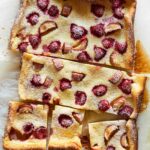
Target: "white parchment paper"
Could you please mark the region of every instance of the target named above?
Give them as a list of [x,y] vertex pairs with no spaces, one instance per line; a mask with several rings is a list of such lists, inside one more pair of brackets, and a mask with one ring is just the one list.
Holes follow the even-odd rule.
[[[7,47],[11,28],[13,24],[15,18],[17,14],[20,3],[21,0],[0,0],[0,150],[3,150],[2,145],[2,137],[4,133],[4,128],[6,123],[8,108],[8,102],[11,100],[16,100],[18,99],[17,86],[17,81],[19,74],[19,67],[20,69],[19,62],[19,57],[9,51]],[[150,0],[137,0],[138,3],[136,16],[135,23],[135,35],[136,39],[140,39],[142,41],[147,52],[150,56]],[[147,109],[142,113],[140,115],[138,120],[139,134],[139,150],[150,150],[150,104],[149,104]],[[148,81],[147,86],[148,89],[149,87],[149,94],[150,92],[150,81]]]

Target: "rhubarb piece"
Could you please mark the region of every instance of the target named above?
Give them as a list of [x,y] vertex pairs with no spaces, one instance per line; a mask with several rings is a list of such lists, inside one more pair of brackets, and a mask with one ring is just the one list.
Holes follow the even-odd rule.
[[79,124],[81,124],[83,120],[83,116],[84,117],[81,113],[73,112],[72,111],[72,115],[77,122],[79,122]]
[[57,71],[59,71],[63,69],[64,68],[63,61],[57,59],[53,59],[53,63]]
[[33,62],[33,67],[35,71],[40,71],[44,66],[44,64],[40,64],[40,63]]
[[125,148],[125,149],[129,147],[128,141],[127,138],[127,134],[125,132],[121,137],[120,142],[123,148]]
[[119,129],[120,128],[116,125],[111,125],[106,128],[104,133],[104,137],[107,143],[109,140],[110,140]]
[[72,72],[72,80],[75,81],[79,82],[83,80],[85,78],[85,74],[76,72]]
[[116,99],[111,102],[111,105],[114,111],[118,111],[120,108],[124,106],[126,101],[125,97],[121,96],[123,97],[120,97]]
[[72,6],[68,5],[64,5],[62,10],[61,13],[62,16],[67,17],[69,16],[72,10]]
[[117,64],[116,63],[116,58],[118,54],[118,52],[114,51],[110,54],[110,63],[113,65]]
[[33,76],[31,82],[32,85],[36,87],[38,87],[42,85],[41,76],[36,74],[34,75]]
[[110,24],[118,23],[118,19],[113,16],[109,17],[107,17],[102,19],[102,23],[106,26]]
[[63,54],[67,54],[72,50],[72,46],[66,43],[64,43],[62,48],[62,52]]
[[45,81],[44,81],[43,85],[45,88],[49,88],[51,85],[53,81],[50,77],[46,77]]
[[112,23],[108,24],[105,28],[105,33],[108,34],[115,32],[122,29],[122,27],[120,23]]
[[39,29],[40,36],[41,35],[43,36],[57,29],[58,28],[57,25],[54,21],[46,21],[42,23]]
[[123,72],[121,71],[116,71],[116,72],[109,80],[112,84],[116,84],[121,80],[123,76]]
[[73,44],[73,48],[72,49],[76,51],[81,51],[86,49],[88,44],[88,40],[89,39],[86,38],[82,39],[74,45]]

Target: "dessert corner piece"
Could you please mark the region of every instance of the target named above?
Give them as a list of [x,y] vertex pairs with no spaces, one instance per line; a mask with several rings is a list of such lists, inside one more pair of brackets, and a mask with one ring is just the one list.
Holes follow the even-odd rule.
[[82,132],[82,124],[84,117],[84,110],[79,110],[66,107],[59,106],[55,106],[55,110],[53,111],[52,120],[51,131],[49,143],[49,148],[50,150],[53,149],[70,150],[81,150],[82,148],[80,137]]
[[109,65],[131,70],[133,69],[134,57],[135,50],[134,41],[133,24],[136,7],[136,0],[106,0],[104,1],[100,0],[95,2],[91,1],[80,1],[80,6],[78,0],[68,0],[64,1],[52,0],[24,0],[21,8],[19,16],[12,30],[10,42],[10,49],[17,51],[49,56],[53,56],[60,57],[72,60],[76,60],[82,62],[90,62],[92,63]]
[[48,107],[45,105],[35,104],[19,102],[15,102],[11,101],[9,105],[8,121],[6,126],[5,133],[3,140],[3,145],[4,149],[11,150],[27,150],[32,149],[45,150],[46,148],[47,129],[47,123]]
[[138,149],[137,145],[138,141],[137,129],[135,121],[131,120],[126,121],[124,120],[119,120],[117,121],[108,121],[92,123],[89,124],[89,128],[90,142],[92,150],[99,150],[103,149],[108,150],[126,150],[124,149],[136,150]]
[[109,113],[121,116],[126,119],[131,118],[135,118],[137,117],[141,102],[146,78],[135,74],[129,76],[126,72],[108,68],[92,65],[86,64],[82,64],[77,62],[73,62],[66,60],[42,56],[37,56],[30,54],[24,53],[22,67],[19,82],[19,94],[22,100],[26,100],[27,99],[33,101],[39,101],[45,103],[58,104],[75,108],[79,109],[90,110]]

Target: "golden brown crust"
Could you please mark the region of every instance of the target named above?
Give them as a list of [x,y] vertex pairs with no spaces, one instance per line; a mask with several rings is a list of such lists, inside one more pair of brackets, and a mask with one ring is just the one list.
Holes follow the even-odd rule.
[[50,147],[49,150],[80,150],[78,148],[71,146],[69,147],[65,147],[67,148],[61,147],[57,148],[59,147]]
[[28,72],[28,64],[26,63],[28,59],[28,61],[33,57],[31,55],[27,54],[25,55],[23,55],[22,60],[22,65],[19,79],[19,83],[18,87],[19,91],[19,96],[20,94],[21,99],[26,100],[27,100],[24,88],[23,89],[24,83],[24,77],[27,76]]
[[[125,73],[127,72],[120,72],[123,74],[122,78],[125,79],[129,79],[133,80],[131,93],[130,95],[126,95],[118,88],[118,84],[114,85],[113,84],[109,82],[109,80],[117,71],[117,70],[91,65],[85,65],[85,64],[80,67],[80,72],[84,73],[87,77],[77,85],[72,86],[72,90],[69,90],[70,95],[70,99],[68,99],[68,95],[66,95],[66,92],[61,93],[57,92],[54,97],[52,97],[50,102],[53,103],[53,99],[60,99],[59,102],[61,105],[68,106],[80,109],[82,109],[98,111],[98,108],[95,102],[93,103],[92,99],[86,103],[82,107],[74,104],[74,101],[71,100],[74,99],[74,91],[75,93],[74,87],[77,86],[79,89],[79,84],[83,85],[85,84],[89,85],[85,88],[91,89],[100,82],[102,84],[106,85],[111,88],[107,91],[107,97],[104,97],[104,99],[112,99],[110,102],[112,104],[113,100],[114,100],[122,96],[126,98],[125,101],[126,104],[131,106],[134,110],[131,116],[132,119],[138,118],[137,117],[145,85],[146,78],[145,77],[134,74],[130,76]],[[74,67],[69,66],[70,61],[66,60],[60,60],[64,63],[64,67],[61,71],[61,75],[56,73],[59,72],[53,67],[52,58],[42,56],[37,56],[25,53],[23,56],[23,63],[21,71],[21,73],[19,81],[19,94],[22,100],[30,99],[31,100],[42,101],[42,95],[43,91],[39,89],[29,87],[30,83],[29,83],[32,77],[32,74],[34,74],[37,72],[33,72],[32,62],[35,62],[44,64],[44,66],[43,70],[41,70],[43,74],[47,74],[51,75],[50,76],[54,81],[55,82],[51,84],[51,87],[58,87],[59,81],[51,73],[52,72],[56,74],[58,79],[65,78],[66,78],[70,79],[72,71],[78,72],[77,68],[80,66],[80,63],[75,62],[71,62]],[[117,114],[117,111],[111,109],[107,112]],[[51,68],[50,72],[43,72],[47,70],[44,68]],[[99,76],[103,76],[103,80],[99,81]],[[112,98],[112,90],[113,92],[115,87],[115,94]],[[92,82],[91,84],[91,78],[95,78],[94,83]],[[52,90],[48,91],[51,93],[56,92],[51,88]],[[83,86],[81,90],[82,91],[84,91],[85,87]],[[93,96],[92,92],[90,96]],[[38,92],[39,95],[35,94]],[[68,71],[67,76],[66,75],[66,71],[67,73]],[[94,71],[96,73],[93,75]],[[32,91],[31,93],[30,88]],[[59,60],[61,59],[56,59]],[[110,94],[108,93],[111,92]],[[34,94],[29,94],[32,93]]]
[[140,76],[140,75],[134,78],[134,82],[138,82],[139,84],[137,85],[133,84],[132,88],[133,86],[132,94],[134,102],[135,109],[134,110],[130,117],[132,119],[136,119],[138,116],[138,114],[140,110],[143,97],[143,95],[145,88],[146,80],[147,78],[143,76]]
[[134,20],[135,16],[136,8],[137,3],[136,0],[129,0],[126,5],[128,5],[124,7],[128,9],[126,10],[128,13],[129,14],[125,15],[124,21],[125,19],[125,35],[128,45],[127,51],[129,52],[126,53],[122,55],[124,55],[123,58],[122,62],[120,61],[121,59],[118,54],[118,53],[114,51],[112,54],[113,57],[114,55],[114,59],[112,61],[112,59],[110,60],[112,64],[116,67],[124,68],[128,70],[132,70],[133,72],[134,65],[135,51],[135,47],[134,30]]
[[132,71],[134,71],[135,62],[136,52],[135,40],[134,31],[134,27],[135,17],[137,4],[137,0],[134,0],[133,7],[132,6],[133,10],[132,8],[133,12],[132,10],[133,14],[132,12],[133,15],[131,16],[132,20],[131,18],[132,22],[132,25],[130,34],[131,34],[130,38],[131,36],[132,45],[133,43],[133,48],[134,50],[132,56],[133,54],[132,58],[133,60],[133,64]]
[[56,142],[52,143],[51,144],[50,146],[49,144],[49,150],[81,150],[82,149],[81,145],[77,145],[76,142],[74,142],[70,140],[66,141],[64,143],[60,141],[58,141],[55,143]]
[[[118,150],[126,149],[131,150],[137,150],[138,146],[138,138],[136,122],[133,120],[127,120],[129,121],[121,120],[117,120],[113,121],[104,121],[100,122],[92,123],[89,124],[89,129],[90,139],[92,150],[101,150],[106,149],[107,146],[111,145],[115,147]],[[106,134],[113,132],[113,130],[108,129],[106,133],[106,129],[112,126],[119,126],[119,130],[113,134],[111,135],[113,135],[110,140],[109,140],[107,144],[106,143],[104,139]]]
[[136,124],[136,121],[134,120],[128,120],[127,125],[126,123],[127,133],[128,141],[130,146],[129,150],[138,150],[138,132]]
[[[90,63],[102,64],[106,64],[110,66],[110,65],[115,67],[122,68],[129,70],[133,70],[135,53],[135,49],[134,34],[134,20],[136,8],[136,0],[131,0],[127,1],[127,4],[125,4],[125,8],[126,12],[125,17],[123,20],[124,24],[124,30],[122,34],[124,35],[126,40],[127,40],[128,45],[127,52],[122,55],[115,51],[112,52],[110,60],[106,60],[109,62],[101,61],[103,62],[90,61]],[[28,0],[25,0],[22,4],[18,18],[15,23],[12,30],[11,35],[10,44],[10,49],[12,49],[14,51],[18,51],[17,48],[12,45],[14,45],[13,42],[15,42],[15,37],[21,26],[20,25],[23,17],[26,10],[26,7],[28,7]],[[56,54],[52,54],[47,53],[46,56],[51,56],[60,57],[71,60],[77,60],[75,52],[74,54],[64,55],[60,55],[60,53]],[[32,53],[31,51],[28,53]],[[61,21],[63,22],[62,19]],[[41,49],[40,47],[39,49]],[[41,55],[43,55],[42,53]],[[65,23],[66,25],[66,22]]]
[[[53,149],[60,150],[58,149],[67,150],[80,150],[82,149],[80,137],[79,139],[79,135],[80,136],[82,131],[82,127],[81,122],[82,124],[84,116],[84,112],[85,111],[76,109],[60,106],[55,106],[55,110],[53,111],[51,127],[52,129],[52,133],[50,137],[50,139],[48,143],[48,146],[50,150]],[[66,128],[62,127],[60,123],[59,121],[58,123],[58,119],[62,114],[65,115],[69,116],[72,120],[72,124]],[[78,119],[80,119],[80,124],[75,118],[74,119],[73,112],[77,114],[78,114]]]
[[[10,140],[9,135],[9,133],[12,127],[12,122],[14,121],[16,114],[16,112],[19,106],[23,104],[27,104],[23,102],[11,101],[9,104],[8,119],[7,124],[5,129],[5,133],[3,139],[3,145],[4,149],[9,150],[45,150],[46,146],[46,139],[43,140],[31,139],[23,141],[17,140]],[[46,106],[42,106],[43,110],[48,110],[48,107]],[[45,111],[43,112],[42,110],[41,114],[42,112],[41,117],[42,115],[45,119]],[[47,116],[46,117],[47,119]]]
[[12,51],[18,52],[17,49],[16,50],[13,46],[14,38],[15,38],[17,33],[20,28],[20,24],[24,14],[25,9],[27,6],[27,4],[28,0],[21,0],[20,6],[20,10],[18,11],[18,15],[15,21],[10,34],[10,39],[8,47],[9,45],[9,49],[14,50]]
[[129,49],[132,49],[131,57],[129,61],[129,59],[125,62],[129,62],[130,70],[132,70],[133,72],[134,66],[135,51],[136,50],[135,48],[135,44],[134,29],[134,22],[136,10],[137,3],[136,0],[132,0],[132,2],[129,12],[130,12],[129,15],[131,17],[127,22],[128,30],[127,30],[128,32],[126,36],[127,36],[127,40],[129,44]]

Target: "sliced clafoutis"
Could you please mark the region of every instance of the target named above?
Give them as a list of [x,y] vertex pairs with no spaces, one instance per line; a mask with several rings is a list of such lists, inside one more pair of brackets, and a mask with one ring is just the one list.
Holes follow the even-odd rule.
[[[22,60],[21,74],[19,80],[19,94],[22,102],[10,102],[9,107],[8,120],[3,141],[4,148],[8,150],[44,150],[48,149],[75,150],[82,150],[84,144],[90,146],[92,150],[137,150],[137,132],[136,121],[139,111],[142,99],[146,78],[141,76],[110,68],[117,68],[123,70],[133,70],[134,66],[135,51],[133,26],[136,7],[136,0],[80,0],[23,0],[19,15],[12,29],[10,41],[10,49],[14,51],[19,52],[23,55]],[[122,120],[109,121],[113,118],[105,118],[106,121],[96,122],[92,123],[88,120],[84,120],[85,111],[95,111],[100,116],[109,113]],[[90,133],[84,137],[88,138],[85,140],[82,134],[85,129]],[[54,109],[55,110],[51,110],[51,104]]]
[[5,149],[12,150],[19,150],[36,149],[45,150],[46,148],[46,140],[48,136],[47,122],[48,110],[48,106],[44,105],[28,103],[10,101],[9,106],[8,121],[7,123],[5,133],[3,140],[3,145]]
[[55,106],[55,108],[52,115],[52,121],[50,131],[50,136],[49,145],[48,143],[49,150],[54,149],[60,149],[64,150],[66,149],[78,150],[82,150],[81,139],[80,139],[82,132],[82,124],[84,117],[84,110],[78,110],[76,109],[59,106]]
[[110,0],[88,1],[84,0],[79,2],[78,0],[67,0],[63,1],[53,0],[24,0],[21,7],[20,13],[14,26],[12,30],[10,42],[10,48],[15,51],[25,52],[34,54],[50,56],[54,56],[82,62],[88,62],[100,64],[104,64],[123,68],[132,70],[134,61],[134,50],[135,52],[134,44],[133,23],[136,6],[136,0]]
[[[3,140],[3,145],[5,149],[17,150],[21,150],[36,149],[45,150],[46,149],[46,145],[48,145],[49,149],[70,149],[81,150],[82,148],[81,140],[80,138],[82,134],[82,124],[84,119],[84,115],[85,111],[56,105],[54,106],[54,110],[49,107],[47,105],[28,103],[11,101],[9,104],[8,122],[7,122],[5,134]],[[48,118],[52,118],[50,123]],[[51,112],[52,116],[48,113]],[[49,123],[50,127],[47,127]]]
[[57,104],[71,107],[79,109],[91,110],[104,113],[105,112],[113,114],[118,115],[126,119],[131,118],[136,118],[138,114],[144,88],[146,78],[134,74],[130,75],[123,71],[92,65],[87,64],[83,64],[66,60],[47,57],[41,56],[37,56],[30,54],[24,53],[22,63],[22,67],[19,82],[19,94],[22,100],[26,100],[39,101],[45,103]]
[[126,121],[124,120],[119,120],[115,121],[106,121],[93,123],[89,123],[89,132],[91,149],[94,150],[137,150],[138,138],[137,129],[135,121],[131,120]]

